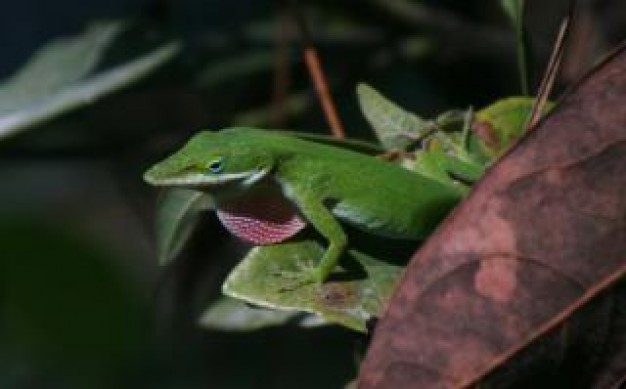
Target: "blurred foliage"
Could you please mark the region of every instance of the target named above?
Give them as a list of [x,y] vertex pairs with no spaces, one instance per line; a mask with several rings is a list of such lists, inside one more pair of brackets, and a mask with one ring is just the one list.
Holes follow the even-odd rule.
[[160,264],[166,264],[177,256],[182,249],[184,244],[189,238],[195,226],[199,220],[199,214],[203,211],[214,208],[210,197],[198,191],[183,189],[174,189],[172,190],[164,191],[157,206],[156,227],[157,256]]
[[178,46],[174,44],[167,45],[146,56],[93,77],[86,78],[96,67],[106,49],[124,28],[121,22],[95,23],[86,32],[75,38],[58,40],[48,44],[34,54],[30,60],[17,73],[0,85],[0,139],[35,126],[73,109],[92,103],[99,98],[139,79],[170,58],[177,52]]
[[59,382],[60,387],[83,387],[88,383],[106,381],[106,376],[122,369],[129,363],[136,362],[148,348],[150,327],[146,301],[131,282],[114,265],[111,255],[78,234],[63,230],[63,225],[51,225],[40,220],[2,219],[0,223],[0,244],[3,248],[0,270],[1,289],[0,298],[2,308],[0,326],[0,361],[5,361],[1,374],[17,384],[27,382],[42,384],[47,381]]
[[[199,218],[196,231],[170,230],[170,237],[190,235],[185,248],[171,244],[157,250],[180,254],[177,260],[158,270],[153,222],[157,194],[141,181],[141,173],[152,162],[175,149],[199,128],[221,128],[235,123],[325,133],[326,124],[300,57],[302,44],[280,2],[239,1],[225,2],[152,0],[83,2],[76,0],[57,2],[22,1],[3,4],[0,43],[3,48],[0,126],[0,248],[0,388],[137,388],[253,388],[339,388],[354,376],[367,337],[333,326],[302,330],[303,317],[287,315],[282,323],[252,332],[227,332],[224,326],[201,329],[197,322],[210,303],[221,299],[220,284],[248,249],[222,232],[213,216]],[[354,87],[361,81],[373,86],[397,106],[430,122],[439,122],[441,112],[487,106],[505,96],[519,95],[519,72],[516,62],[519,37],[500,5],[520,2],[367,0],[338,2],[323,0],[298,3],[309,24],[349,137],[376,139],[359,109]],[[626,35],[626,4],[618,0],[581,2],[579,25],[574,31],[556,94]],[[561,17],[567,8],[566,1],[543,2],[527,0],[523,19],[532,55],[527,73],[532,96]],[[433,139],[418,168],[444,179],[430,155],[447,151],[446,139]],[[510,133],[495,120],[487,119],[503,137]],[[175,216],[184,219],[203,207],[189,204],[190,213]],[[495,115],[495,109],[476,112],[477,117]]]
[[524,22],[524,0],[501,0],[501,5],[515,31],[516,36],[517,58],[520,83],[521,88],[520,92],[524,95],[529,95],[530,89],[529,83],[530,79],[529,73],[532,65],[530,55],[530,45],[528,32]]

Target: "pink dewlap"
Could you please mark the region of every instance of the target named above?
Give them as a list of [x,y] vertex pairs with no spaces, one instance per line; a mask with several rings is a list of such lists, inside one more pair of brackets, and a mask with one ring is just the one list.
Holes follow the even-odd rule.
[[241,198],[219,203],[217,209],[217,216],[226,229],[231,233],[241,239],[259,245],[266,245],[281,242],[293,236],[305,227],[306,223],[300,216],[295,205],[278,195],[266,194],[268,195],[245,196]]

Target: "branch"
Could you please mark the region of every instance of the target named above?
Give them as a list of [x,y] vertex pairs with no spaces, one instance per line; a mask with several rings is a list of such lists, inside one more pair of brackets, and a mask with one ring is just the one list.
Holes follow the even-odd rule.
[[345,138],[345,133],[339,117],[331,94],[328,85],[317,51],[315,47],[305,20],[297,5],[297,0],[285,0],[294,18],[302,40],[304,44],[304,59],[316,91],[327,121],[333,135],[338,138]]

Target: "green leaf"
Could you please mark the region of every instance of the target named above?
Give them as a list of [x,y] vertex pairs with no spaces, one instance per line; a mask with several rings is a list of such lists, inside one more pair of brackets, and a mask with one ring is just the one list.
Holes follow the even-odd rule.
[[412,168],[412,169],[418,173],[438,181],[445,184],[450,184],[450,179],[446,172],[441,166],[439,153],[433,152],[426,150],[419,150],[415,153]]
[[105,51],[114,41],[124,29],[125,23],[118,21],[107,23],[95,23],[89,26],[83,34],[76,37],[62,38],[52,41],[35,52],[24,66],[15,74],[0,85],[0,114],[5,114],[22,108],[30,104],[35,99],[42,98],[67,85],[75,83],[91,72],[100,61]]
[[200,213],[213,207],[212,199],[207,195],[202,192],[187,189],[175,188],[166,190],[162,194],[157,207],[156,224],[157,254],[158,260],[161,265],[169,263],[180,251],[188,239],[198,221]]
[[[526,97],[508,97],[510,98],[501,99],[477,112],[474,127],[482,151],[493,158],[499,156],[511,146],[523,133],[534,103],[534,99]],[[553,104],[546,103],[543,114],[550,110]]]
[[501,6],[505,13],[511,21],[512,25],[516,26],[520,24],[523,18],[523,14],[524,0],[500,0]]
[[118,21],[97,23],[91,26],[81,36],[59,39],[48,44],[35,53],[23,68],[0,85],[0,139],[4,138],[33,127],[66,112],[92,103],[103,96],[139,80],[170,59],[179,51],[179,45],[175,43],[166,44],[133,60],[96,75],[90,75],[101,61],[103,55],[123,29],[124,23]]
[[222,297],[206,309],[199,320],[199,324],[204,328],[212,330],[249,332],[270,327],[284,325],[291,322],[295,322],[304,327],[309,327],[329,324],[315,316],[296,311],[285,311],[256,307],[252,307],[242,301],[228,297]]
[[[322,316],[325,320],[343,325],[358,331],[366,331],[366,322],[369,318],[379,315],[394,286],[402,268],[377,259],[355,250],[350,250],[343,260],[342,264],[323,285],[298,283],[297,274],[306,274],[319,261],[325,249],[319,242],[312,240],[303,240],[273,245],[256,247],[251,250],[244,259],[229,275],[223,286],[223,294],[261,306],[281,310],[311,312]],[[294,278],[285,274],[294,274]]]
[[521,92],[524,96],[529,94],[529,81],[530,77],[529,72],[532,64],[529,35],[524,25],[524,0],[501,0],[500,3],[505,13],[508,17],[516,33],[516,44],[518,68],[520,78]]
[[372,127],[381,143],[387,150],[396,149],[403,149],[417,138],[421,137],[426,129],[430,127],[427,122],[416,115],[403,109],[385,97],[373,88],[366,84],[360,83],[357,87],[357,94],[359,103],[364,116]]

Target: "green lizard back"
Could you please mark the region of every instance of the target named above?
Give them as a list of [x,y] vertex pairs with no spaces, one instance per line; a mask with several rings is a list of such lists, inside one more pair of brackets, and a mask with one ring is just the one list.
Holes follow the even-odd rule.
[[275,158],[274,175],[278,182],[282,184],[286,195],[295,190],[323,201],[337,218],[364,230],[384,236],[398,238],[424,238],[433,228],[463,196],[462,191],[454,187],[445,185],[424,176],[419,175],[392,163],[346,149],[305,140],[278,132],[246,128],[233,128],[221,131],[228,142],[234,142],[247,149],[246,143],[254,139],[252,148],[258,151],[270,152]]

